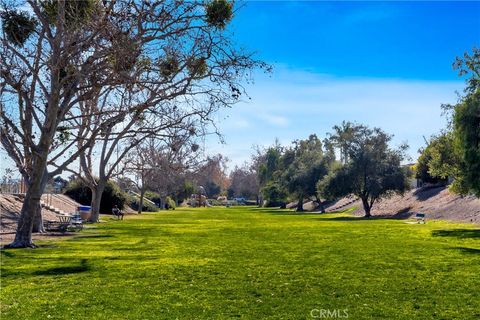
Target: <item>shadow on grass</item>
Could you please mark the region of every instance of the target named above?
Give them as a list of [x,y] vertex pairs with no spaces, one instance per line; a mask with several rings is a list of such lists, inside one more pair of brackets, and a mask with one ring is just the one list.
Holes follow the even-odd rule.
[[480,229],[445,229],[441,230],[433,230],[432,232],[432,236],[450,237],[454,237],[463,239],[470,238],[480,238]]
[[296,213],[292,210],[290,209],[281,209],[277,207],[273,207],[271,208],[255,208],[249,209],[253,212],[257,213],[261,213],[277,215],[290,215]]
[[319,215],[323,213],[319,212],[315,212],[305,211],[298,212],[293,210],[287,211],[284,210],[286,209],[283,209],[279,210],[263,211],[266,213],[274,215],[283,215],[292,216],[311,215]]
[[454,247],[456,248],[451,248],[461,251],[462,253],[471,254],[480,254],[480,249],[464,247]]
[[41,270],[33,272],[33,275],[52,275],[56,276],[60,275],[75,274],[85,272],[90,270],[91,269],[89,265],[88,264],[88,260],[86,259],[82,259],[79,264],[81,265],[50,268],[45,270]]
[[[351,216],[329,217],[322,217],[321,220],[330,221],[363,221],[384,220],[405,220],[410,218],[412,214],[411,213],[407,215],[403,214],[387,215],[377,215],[368,217],[362,216]],[[341,213],[346,213],[344,212],[338,212]]]
[[[40,234],[43,236],[54,237],[60,237],[58,238],[65,237],[70,237],[76,234],[75,232],[68,232],[52,231],[54,232],[50,231],[48,232]],[[39,233],[38,235],[40,235]]]
[[[337,213],[337,212],[327,212],[323,213],[319,211],[303,211],[299,212],[292,209],[270,208],[252,208],[251,210],[255,212],[259,212],[268,214],[277,215],[286,215],[290,216],[297,215],[317,215],[326,214]],[[345,213],[345,211],[338,211],[339,214],[340,213]]]
[[111,235],[107,234],[107,235],[100,234],[98,235],[83,235],[75,237],[75,239],[97,239],[108,238],[112,238],[115,236]]
[[0,254],[6,257],[10,257],[10,258],[15,256],[15,254],[13,252],[4,250],[3,248],[1,251],[0,249]]

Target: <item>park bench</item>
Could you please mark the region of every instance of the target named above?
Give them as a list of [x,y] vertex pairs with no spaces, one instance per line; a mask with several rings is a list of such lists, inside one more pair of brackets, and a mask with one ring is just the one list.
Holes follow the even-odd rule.
[[414,217],[416,219],[417,223],[421,223],[421,222],[425,224],[426,222],[425,214],[423,213],[416,213]]
[[64,233],[69,230],[77,231],[83,229],[83,223],[79,216],[61,215],[57,215],[58,221],[47,221],[45,224],[45,229],[48,231],[58,231]]

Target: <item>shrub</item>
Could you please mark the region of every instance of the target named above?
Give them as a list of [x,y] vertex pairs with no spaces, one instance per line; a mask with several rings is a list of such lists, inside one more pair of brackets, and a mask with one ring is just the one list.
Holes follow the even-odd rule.
[[189,181],[185,181],[183,185],[178,191],[175,195],[176,199],[180,202],[179,203],[186,201],[184,200],[188,200],[192,193],[193,194],[195,192],[195,188],[193,184]]
[[287,195],[285,191],[278,183],[270,182],[264,187],[263,187],[261,191],[264,198],[266,200],[265,207],[284,207],[286,203],[286,199]]
[[[122,210],[127,200],[127,196],[119,187],[115,182],[109,180],[102,195],[100,207],[100,212],[105,213],[111,213],[112,208],[116,205]],[[91,205],[92,195],[91,190],[80,180],[75,180],[70,182],[65,191],[64,194],[70,197],[76,201],[83,205]]]
[[152,201],[158,205],[160,205],[162,203],[162,199],[160,195],[158,193],[151,191],[146,191],[144,195],[144,197]]
[[176,208],[176,204],[174,200],[169,196],[167,196],[165,200],[166,206],[167,206],[166,209],[174,209]]
[[[160,209],[157,206],[149,202],[144,201],[142,207],[142,212],[156,212]],[[137,198],[132,198],[129,204],[130,207],[135,210],[138,210],[139,206],[139,199]]]
[[226,204],[227,200],[210,199],[208,199],[208,203],[213,206],[224,206]]

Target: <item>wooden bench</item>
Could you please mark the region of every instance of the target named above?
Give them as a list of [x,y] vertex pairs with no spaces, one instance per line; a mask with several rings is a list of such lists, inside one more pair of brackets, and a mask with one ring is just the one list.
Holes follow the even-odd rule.
[[421,223],[421,222],[425,224],[426,222],[426,218],[424,213],[416,213],[414,217],[416,219],[417,223]]

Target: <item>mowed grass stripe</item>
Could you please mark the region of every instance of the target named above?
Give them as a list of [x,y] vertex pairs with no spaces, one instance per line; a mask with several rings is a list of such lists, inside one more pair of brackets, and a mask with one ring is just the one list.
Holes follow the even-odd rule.
[[43,242],[43,247],[33,250],[2,250],[2,292],[1,303],[2,319],[228,319],[233,318],[256,319],[312,319],[311,309],[347,310],[350,319],[475,319],[480,317],[480,232],[475,225],[430,221],[425,225],[408,224],[400,220],[364,220],[344,214],[293,214],[289,211],[240,207],[228,208],[179,209],[172,211],[131,216],[124,221],[110,220],[67,240]]

